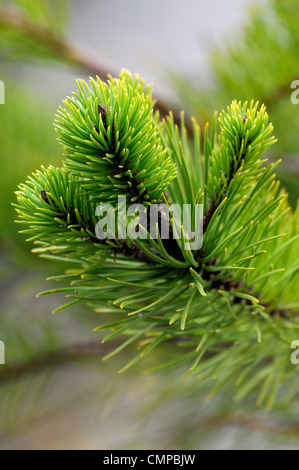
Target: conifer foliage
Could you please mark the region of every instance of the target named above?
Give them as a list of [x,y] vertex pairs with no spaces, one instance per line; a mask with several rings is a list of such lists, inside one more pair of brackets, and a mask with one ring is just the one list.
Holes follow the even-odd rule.
[[[274,170],[278,163],[267,164],[265,152],[275,141],[265,108],[257,103],[233,103],[202,130],[193,118],[192,123],[193,132],[188,135],[182,112],[180,126],[175,125],[171,112],[162,123],[154,112],[151,90],[139,77],[123,71],[118,79],[110,77],[109,83],[91,79],[89,85],[79,80],[77,93],[65,101],[65,108],[60,108],[55,124],[66,158],[62,168],[42,168],[18,188],[16,210],[25,232],[37,247],[33,251],[44,257],[67,262],[67,272],[50,279],[61,282],[63,286],[43,293],[66,292],[68,303],[56,310],[84,301],[97,312],[111,315],[109,324],[100,324],[95,330],[108,330],[105,342],[117,336],[125,338],[105,359],[119,353],[130,344],[137,345],[137,352],[121,371],[126,370],[162,343],[167,343],[168,359],[161,351],[161,361],[153,370],[161,370],[168,366],[186,363],[186,375],[212,381],[211,395],[228,382],[236,385],[235,397],[240,400],[251,392],[255,393],[259,404],[271,406],[275,399],[290,400],[297,392],[295,385],[296,367],[290,362],[291,342],[299,338],[298,305],[298,211],[292,212],[275,176]],[[97,203],[102,202],[117,205],[118,196],[126,196],[128,203],[138,202],[149,206],[154,203],[189,205],[203,204],[203,245],[196,251],[188,249],[188,239],[184,236],[176,239],[173,235],[179,229],[171,217],[169,240],[162,240],[158,223],[157,236],[124,240],[115,235],[114,239],[100,240],[95,235]]]

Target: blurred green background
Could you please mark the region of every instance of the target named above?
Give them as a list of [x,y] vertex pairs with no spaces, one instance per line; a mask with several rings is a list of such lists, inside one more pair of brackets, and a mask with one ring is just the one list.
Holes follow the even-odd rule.
[[294,207],[298,199],[299,149],[299,107],[291,103],[291,82],[299,78],[299,8],[295,0],[249,2],[188,0],[183,3],[176,0],[142,2],[135,0],[90,1],[2,0],[0,4],[0,79],[5,83],[5,104],[0,106],[1,232],[1,293],[0,338],[6,345],[6,366],[0,366],[0,448],[51,449],[179,449],[212,448],[234,449],[243,448],[298,448],[299,420],[297,406],[268,412],[257,409],[253,400],[232,404],[229,391],[225,390],[209,402],[205,401],[205,385],[193,380],[182,380],[178,369],[151,376],[143,376],[144,363],[122,376],[117,375],[120,363],[126,363],[124,356],[104,363],[100,359],[105,350],[91,329],[100,322],[99,315],[81,307],[51,315],[51,311],[62,303],[63,298],[53,297],[34,298],[39,291],[52,288],[45,278],[62,268],[32,254],[24,236],[17,233],[18,227],[14,222],[14,192],[30,173],[41,165],[58,164],[63,156],[52,125],[55,112],[64,97],[75,89],[75,78],[98,74],[103,78],[124,68],[137,72],[154,83],[160,109],[184,109],[189,116],[195,115],[202,124],[211,119],[213,111],[223,109],[234,99],[254,99],[266,103],[279,142],[271,148],[270,159],[284,158],[278,173]]

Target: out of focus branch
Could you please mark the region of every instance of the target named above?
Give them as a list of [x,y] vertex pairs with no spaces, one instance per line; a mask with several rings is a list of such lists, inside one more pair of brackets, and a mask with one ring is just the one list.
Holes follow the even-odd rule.
[[43,353],[35,355],[29,360],[23,363],[17,363],[13,365],[8,365],[2,366],[0,376],[0,385],[4,384],[13,380],[19,379],[25,376],[39,373],[55,366],[59,367],[63,364],[84,360],[101,355],[109,352],[115,348],[115,344],[102,344],[100,341],[94,342],[76,344],[64,347],[56,351]]
[[289,435],[289,436],[298,438],[299,432],[299,426],[297,423],[287,420],[282,419],[280,420],[258,419],[253,415],[239,415],[235,416],[227,413],[212,416],[200,421],[200,428],[209,430],[223,426],[237,426],[265,433]]
[[69,43],[63,38],[56,35],[50,30],[40,26],[27,20],[22,14],[12,7],[7,6],[0,8],[0,24],[1,28],[11,29],[20,32],[25,37],[35,42],[40,46],[44,46],[48,51],[52,53],[55,58],[65,61],[71,65],[80,67],[95,75],[96,74],[103,79],[107,79],[108,73],[113,73],[113,71],[108,64],[103,64],[99,58],[92,55],[90,51],[86,51],[80,44]]
[[[0,28],[5,28],[20,32],[26,38],[36,43],[39,47],[44,46],[47,51],[56,59],[61,60],[72,66],[78,67],[86,71],[92,75],[97,75],[103,80],[107,80],[109,75],[118,75],[113,66],[107,61],[102,59],[95,53],[79,43],[69,42],[63,37],[56,36],[51,30],[29,21],[16,9],[10,6],[0,7]],[[155,109],[159,111],[162,118],[168,115],[171,106],[158,96],[156,94],[155,98],[156,102]],[[175,122],[179,123],[180,117],[178,112],[175,110],[173,111]]]

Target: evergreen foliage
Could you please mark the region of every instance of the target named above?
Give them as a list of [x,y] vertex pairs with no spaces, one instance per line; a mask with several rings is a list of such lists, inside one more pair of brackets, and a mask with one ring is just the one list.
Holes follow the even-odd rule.
[[81,178],[81,183],[86,191],[101,202],[113,202],[117,201],[119,194],[128,198],[128,202],[138,202],[142,203],[157,202],[170,181],[174,176],[174,168],[162,145],[158,130],[153,117],[153,103],[149,86],[144,90],[145,83],[123,71],[119,80],[111,79],[107,85],[98,78],[96,82],[91,78],[92,90],[82,81],[78,81],[78,92],[73,99],[69,98],[65,101],[66,109],[59,110],[56,128],[68,158],[65,167],[75,175]]
[[[65,101],[66,109],[60,109],[56,127],[68,158],[61,168],[50,167],[34,173],[19,189],[16,208],[25,232],[38,247],[33,250],[42,256],[66,262],[69,266],[65,273],[50,279],[62,282],[63,287],[41,293],[66,292],[69,302],[56,310],[84,301],[98,313],[109,313],[111,320],[108,324],[101,324],[96,330],[110,330],[103,343],[121,335],[125,340],[103,359],[108,359],[133,343],[137,345],[138,352],[120,371],[126,370],[162,343],[168,343],[169,359],[165,364],[163,360],[152,370],[161,370],[170,365],[186,363],[187,375],[210,381],[216,378],[211,394],[228,382],[236,384],[235,397],[240,400],[254,390],[258,403],[271,406],[276,398],[286,402],[297,394],[296,386],[289,387],[297,368],[290,362],[291,342],[298,337],[298,261],[298,209],[293,213],[275,178],[274,170],[279,162],[268,164],[263,154],[275,141],[265,108],[254,103],[233,102],[218,118],[215,113],[211,128],[206,126],[203,135],[196,119],[192,120],[193,134],[188,134],[182,113],[180,129],[174,122],[172,115],[161,123],[154,113],[150,88],[141,80],[124,71],[119,79],[111,78],[107,86],[100,79],[91,81],[91,89],[82,81],[78,81],[78,93]],[[147,239],[125,240],[99,240],[95,235],[95,207],[98,202],[117,203],[117,196],[127,196],[131,202],[177,204],[203,204],[203,246],[196,251],[189,250],[183,227],[181,239],[162,240],[157,224],[157,239],[148,234]],[[171,219],[171,233],[178,229]]]
[[[211,55],[211,71],[212,79],[204,86],[199,86],[175,70],[173,74],[173,81],[186,111],[191,115],[195,115],[201,123],[211,118],[215,109],[225,106],[234,99],[244,101],[253,99],[265,104],[273,122],[278,140],[277,144],[269,153],[273,160],[277,159],[277,155],[283,155],[284,161],[278,171],[279,178],[290,193],[290,201],[293,207],[296,206],[298,195],[298,170],[297,157],[299,150],[299,141],[297,137],[299,130],[299,120],[295,117],[298,113],[298,107],[291,102],[291,96],[295,91],[290,85],[299,78],[298,64],[299,56],[299,13],[297,0],[289,0],[282,2],[278,0],[270,0],[266,2],[255,2],[251,5],[245,22],[241,25],[236,25],[235,30],[228,38],[224,47],[213,49]],[[201,76],[200,69],[197,75]]]

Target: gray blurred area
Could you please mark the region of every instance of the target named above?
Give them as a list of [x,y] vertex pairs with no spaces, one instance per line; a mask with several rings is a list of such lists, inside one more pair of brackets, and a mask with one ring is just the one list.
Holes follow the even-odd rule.
[[[252,3],[248,0],[209,0],[187,0],[183,2],[176,0],[152,0],[148,3],[144,0],[91,0],[87,2],[72,0],[70,4],[70,16],[67,34],[70,40],[94,51],[95,55],[117,73],[123,68],[139,74],[154,84],[154,89],[165,98],[175,98],[171,89],[169,78],[171,71],[191,79],[197,83],[205,83],[212,79],[209,66],[210,54],[213,47],[222,47],[226,39],[232,38],[240,32],[246,20],[247,10]],[[75,88],[74,84],[77,74],[68,70],[64,71],[46,67],[32,67],[32,64],[22,66],[19,76],[26,85],[35,92],[39,90],[43,96],[58,99],[53,105],[56,109],[57,103]]]

